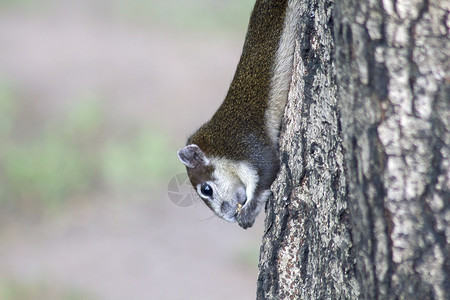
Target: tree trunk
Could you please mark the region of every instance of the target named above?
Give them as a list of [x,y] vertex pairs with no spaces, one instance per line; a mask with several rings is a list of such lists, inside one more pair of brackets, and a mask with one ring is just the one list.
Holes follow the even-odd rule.
[[260,257],[257,297],[263,299],[450,299],[450,112],[449,5],[447,1],[341,0],[335,2],[323,0],[304,0],[304,9],[298,20],[299,28],[293,78],[280,137],[281,172],[272,187],[274,197],[267,202],[265,228]]

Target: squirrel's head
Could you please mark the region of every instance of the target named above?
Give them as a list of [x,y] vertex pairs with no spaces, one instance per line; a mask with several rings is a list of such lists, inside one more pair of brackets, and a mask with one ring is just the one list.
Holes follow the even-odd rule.
[[178,156],[181,161],[186,167],[189,179],[192,185],[204,202],[220,217],[229,222],[236,222],[236,216],[244,205],[249,202],[253,196],[258,180],[257,172],[247,163],[233,161],[223,158],[209,157],[195,144],[191,144],[186,146],[178,151]]

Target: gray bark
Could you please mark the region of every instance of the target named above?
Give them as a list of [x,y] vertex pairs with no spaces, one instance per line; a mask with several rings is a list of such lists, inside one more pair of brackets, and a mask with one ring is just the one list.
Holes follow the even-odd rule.
[[299,17],[300,30],[295,57],[293,78],[280,138],[281,172],[272,187],[274,197],[267,202],[265,228],[260,257],[257,298],[265,299],[450,299],[450,84],[449,2],[436,0],[420,1],[369,0],[311,1],[304,0],[304,11]]

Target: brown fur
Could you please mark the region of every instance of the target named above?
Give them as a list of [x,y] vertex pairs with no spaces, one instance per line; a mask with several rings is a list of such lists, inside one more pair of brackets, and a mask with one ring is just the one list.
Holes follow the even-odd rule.
[[224,101],[210,121],[206,123],[188,139],[188,144],[197,144],[208,157],[225,157],[235,160],[246,160],[249,156],[249,147],[254,146],[252,139],[266,147],[275,147],[266,132],[265,115],[268,105],[268,100],[275,56],[278,46],[280,36],[283,29],[283,21],[285,16],[287,1],[257,1],[253,10],[248,31],[244,45],[242,55],[228,93]]

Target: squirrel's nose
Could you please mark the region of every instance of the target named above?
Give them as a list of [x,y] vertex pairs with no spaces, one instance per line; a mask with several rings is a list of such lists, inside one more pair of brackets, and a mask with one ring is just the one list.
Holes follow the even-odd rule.
[[232,207],[230,203],[226,201],[224,201],[223,203],[222,201],[221,207],[221,209],[220,207],[222,213],[225,214],[229,213],[232,209]]

